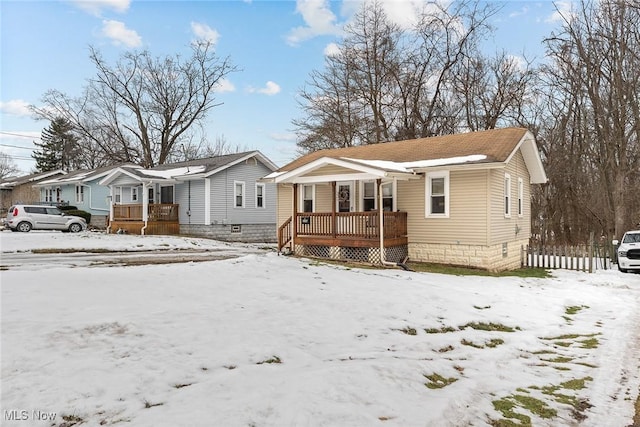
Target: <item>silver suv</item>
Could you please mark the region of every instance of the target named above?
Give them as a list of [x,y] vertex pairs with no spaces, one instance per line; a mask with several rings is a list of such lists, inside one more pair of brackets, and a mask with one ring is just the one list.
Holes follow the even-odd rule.
[[[625,233],[617,249],[618,253],[618,267],[621,272],[625,272],[632,270],[640,271],[640,230],[633,230]],[[618,245],[618,242],[614,240],[614,245]]]
[[56,207],[41,205],[14,205],[8,211],[5,223],[12,231],[28,232],[31,230],[60,230],[64,232],[79,232],[86,229],[87,225],[84,218],[76,216],[68,215]]

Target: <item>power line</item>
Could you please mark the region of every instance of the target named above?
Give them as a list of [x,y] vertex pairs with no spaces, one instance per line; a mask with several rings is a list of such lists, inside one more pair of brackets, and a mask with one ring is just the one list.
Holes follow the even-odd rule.
[[16,133],[1,131],[0,130],[0,134],[18,137],[33,139],[41,139],[40,137],[36,136],[30,136]]
[[5,147],[16,148],[29,150],[33,150],[33,148],[17,146],[16,145],[4,144],[0,144],[0,146]]

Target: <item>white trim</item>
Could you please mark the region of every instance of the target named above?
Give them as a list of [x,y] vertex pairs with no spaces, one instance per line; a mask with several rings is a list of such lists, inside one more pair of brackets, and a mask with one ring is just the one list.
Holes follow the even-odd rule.
[[355,204],[356,200],[355,199],[355,186],[353,181],[340,181],[336,183],[336,190],[334,196],[336,200],[336,212],[339,212],[339,192],[338,190],[341,185],[343,186],[348,185],[349,187],[349,212],[354,212],[356,207]]
[[204,198],[205,220],[205,225],[211,225],[211,178],[204,178]]
[[273,172],[279,168],[259,151],[253,151],[242,157],[232,162],[226,164],[218,168],[208,172],[203,175],[205,177],[209,177],[219,172],[229,168],[246,160],[253,157],[257,157],[263,165],[264,165]]
[[[80,184],[76,184],[75,187],[75,202],[76,204],[80,204],[80,203],[84,204],[84,186]],[[81,189],[80,190],[80,191],[77,190]],[[78,197],[81,196],[80,198]]]
[[523,179],[520,177],[518,177],[518,206],[517,204],[518,212],[518,216],[523,218],[524,214],[524,190]]
[[299,190],[298,205],[298,212],[304,212],[304,186],[310,186],[312,190],[312,196],[311,200],[312,204],[312,208],[311,213],[315,212],[316,206],[316,184],[304,184],[298,186]]
[[[138,186],[133,186],[129,189],[131,190],[130,199],[131,202],[138,202],[139,200],[139,191]],[[135,199],[134,197],[135,195]]]
[[510,218],[512,209],[511,208],[512,201],[511,192],[511,177],[509,173],[504,173],[504,184],[503,208],[504,218]]
[[[233,206],[234,208],[239,209],[245,208],[246,204],[245,199],[246,201],[246,186],[244,181],[234,181],[234,193]],[[241,206],[237,206],[237,196],[238,198],[237,187],[239,185],[241,185],[241,192],[242,202]]]
[[[364,211],[365,193],[364,188],[365,184],[369,183],[373,184],[374,190],[374,210],[378,210],[378,189],[376,181],[371,179],[367,180],[362,180],[358,182],[359,191],[358,189],[359,194],[357,210]],[[391,185],[392,196],[392,211],[397,211],[397,180],[394,179],[393,181],[384,181],[381,183],[383,187],[387,185]]]
[[[425,176],[425,218],[449,218],[450,214],[450,174],[448,170],[440,171],[428,172]],[[432,213],[431,210],[432,202],[431,204],[432,192],[432,179],[438,179],[440,178],[444,178],[444,194],[445,202],[444,213]]]
[[[266,184],[262,183],[257,183],[256,181],[255,188],[255,208],[258,209],[266,209]],[[261,193],[262,202],[262,206],[258,206],[258,190],[259,186],[262,190],[262,195]]]

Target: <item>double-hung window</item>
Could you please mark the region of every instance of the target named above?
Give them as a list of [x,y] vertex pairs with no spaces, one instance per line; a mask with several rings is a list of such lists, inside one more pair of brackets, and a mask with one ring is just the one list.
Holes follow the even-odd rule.
[[46,188],[45,191],[45,202],[53,202],[53,189],[51,188]]
[[237,208],[244,208],[245,204],[245,182],[238,181],[234,181],[234,206]]
[[[362,195],[363,211],[372,211],[378,209],[377,198],[378,200],[378,191],[376,182],[373,181],[363,182]],[[393,211],[393,193],[394,185],[391,181],[387,183],[382,184],[382,206],[384,211]]]
[[505,174],[504,179],[504,213],[505,217],[511,217],[511,177],[509,174]]
[[131,201],[138,201],[138,187],[131,187]]
[[255,204],[256,208],[265,208],[265,184],[256,183],[256,187],[255,192],[256,197],[256,201]]
[[75,202],[78,203],[83,203],[84,201],[84,186],[80,185],[76,185],[75,188]]
[[518,178],[518,216],[522,217],[523,213],[524,189],[523,179],[522,178]]
[[301,190],[302,208],[302,212],[314,212],[315,185],[302,185]]
[[449,217],[449,171],[441,171],[428,173],[426,179],[426,208],[425,217]]

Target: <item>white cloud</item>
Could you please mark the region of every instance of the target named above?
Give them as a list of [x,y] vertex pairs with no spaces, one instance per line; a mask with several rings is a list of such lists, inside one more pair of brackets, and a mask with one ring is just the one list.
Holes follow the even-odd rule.
[[138,47],[142,45],[142,40],[135,30],[133,30],[126,28],[125,24],[119,21],[111,20],[103,20],[102,34],[106,37],[112,40],[115,45],[124,45],[128,47]]
[[340,53],[340,49],[338,44],[334,43],[330,43],[325,47],[324,51],[324,55],[327,56],[338,56]]
[[342,26],[336,23],[337,19],[335,15],[330,8],[330,2],[327,0],[297,0],[296,5],[296,10],[302,17],[306,25],[292,29],[287,37],[287,42],[291,45],[296,45],[301,42],[320,35],[338,35],[342,33]]
[[525,15],[529,12],[529,7],[525,6],[524,6],[519,10],[515,11],[509,14],[510,19],[511,18],[514,18]]
[[86,12],[99,17],[104,9],[112,10],[117,12],[122,13],[126,12],[129,8],[131,0],[71,0],[75,5]]
[[556,9],[544,22],[551,23],[556,23],[563,22],[570,19],[574,14],[572,1],[559,1],[554,4]]
[[261,88],[256,88],[250,87],[246,90],[250,93],[257,93],[264,94],[270,96],[277,94],[281,91],[281,87],[276,83],[272,81],[267,81],[265,87]]
[[6,102],[0,102],[0,112],[12,115],[19,116],[30,116],[31,112],[29,110],[29,103],[21,99],[17,99],[13,100],[10,100]]
[[200,23],[196,22],[191,22],[191,29],[196,38],[199,40],[211,43],[212,44],[216,44],[220,36],[220,34],[214,29],[205,24]]
[[214,89],[215,92],[218,93],[234,92],[236,89],[232,82],[227,79],[221,79],[216,85]]

